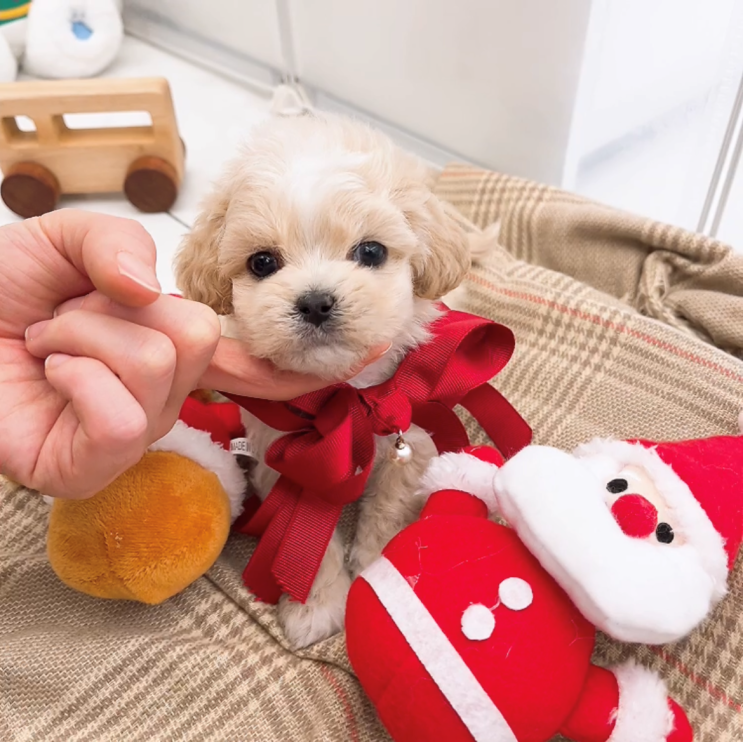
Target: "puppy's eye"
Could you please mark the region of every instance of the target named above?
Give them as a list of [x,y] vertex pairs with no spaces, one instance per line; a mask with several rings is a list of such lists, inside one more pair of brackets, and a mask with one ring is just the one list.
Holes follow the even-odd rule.
[[248,270],[256,277],[260,279],[265,278],[277,272],[281,266],[279,259],[274,253],[267,251],[263,251],[254,254],[249,257],[247,263]]
[[374,241],[360,242],[351,252],[350,258],[363,266],[372,268],[381,266],[387,260],[387,248],[379,242]]

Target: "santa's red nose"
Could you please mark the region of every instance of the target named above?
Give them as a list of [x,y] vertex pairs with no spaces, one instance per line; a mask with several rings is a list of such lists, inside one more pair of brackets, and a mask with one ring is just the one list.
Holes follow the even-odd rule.
[[657,526],[658,516],[656,508],[646,498],[636,494],[629,494],[619,497],[613,504],[611,510],[612,514],[624,533],[631,537],[643,538],[653,534]]

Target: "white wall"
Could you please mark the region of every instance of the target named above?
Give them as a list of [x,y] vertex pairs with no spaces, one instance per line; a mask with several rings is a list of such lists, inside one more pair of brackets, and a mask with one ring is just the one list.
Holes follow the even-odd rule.
[[629,132],[673,111],[679,107],[693,103],[708,95],[720,78],[720,70],[728,58],[725,42],[736,0],[598,0],[591,30],[591,47],[585,61],[585,84],[583,92],[587,99],[580,131],[582,153],[588,154],[624,136]]
[[274,0],[188,0],[124,0],[126,14],[156,17],[165,21],[173,28],[190,33],[276,69],[283,69],[284,65],[281,51],[277,8]]
[[376,116],[416,134],[479,164],[550,183],[561,181],[592,0],[459,0],[353,0],[290,0],[299,79]]
[[210,4],[200,0],[126,0],[129,18],[136,14],[140,36],[246,82],[260,76],[262,91],[268,95],[282,74],[295,70],[321,106],[366,113],[402,143],[437,165],[458,158],[546,183],[561,185],[619,206],[674,221],[697,219],[730,104],[728,92],[710,93],[721,86],[720,68],[731,60],[726,34],[735,7],[743,8],[743,0],[223,0]]

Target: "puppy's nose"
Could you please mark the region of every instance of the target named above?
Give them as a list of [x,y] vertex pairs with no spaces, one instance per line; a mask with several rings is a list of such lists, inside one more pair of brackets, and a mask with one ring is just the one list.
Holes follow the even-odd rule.
[[312,291],[298,298],[296,306],[299,313],[305,321],[318,327],[330,318],[335,302],[335,298],[330,294],[318,291]]

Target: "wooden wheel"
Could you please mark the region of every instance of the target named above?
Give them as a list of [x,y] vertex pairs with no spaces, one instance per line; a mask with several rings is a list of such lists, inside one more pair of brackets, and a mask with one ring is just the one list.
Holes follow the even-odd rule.
[[39,216],[53,210],[57,205],[61,191],[58,180],[51,171],[38,163],[30,162],[22,162],[14,165],[9,168],[0,186],[0,195],[5,204],[15,213],[24,218]]
[[138,159],[130,166],[125,180],[124,191],[129,201],[139,210],[146,213],[156,213],[168,211],[175,202],[178,192],[178,178],[174,167],[166,161],[160,158],[152,156],[146,156]]

